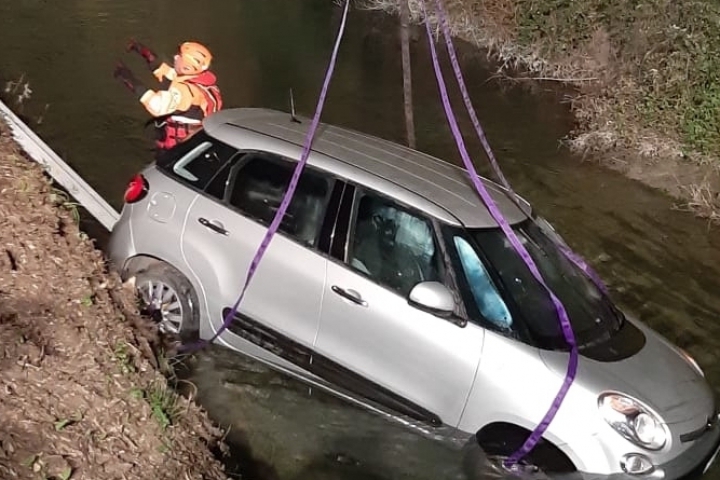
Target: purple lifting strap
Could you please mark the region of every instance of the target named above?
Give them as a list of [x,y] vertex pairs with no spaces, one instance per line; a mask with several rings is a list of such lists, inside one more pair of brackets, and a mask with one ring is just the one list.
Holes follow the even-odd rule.
[[[545,416],[519,449],[504,461],[505,468],[509,468],[518,462],[536,446],[560,407],[575,377],[578,364],[578,354],[576,342],[568,316],[562,303],[546,284],[532,258],[517,237],[485,188],[480,179],[469,156],[456,120],[453,114],[439,62],[425,6],[425,1],[421,0],[426,31],[436,77],[445,113],[460,154],[473,184],[492,216],[499,225],[516,251],[524,261],[535,278],[547,291],[557,311],[564,339],[570,348],[570,356],[566,375],[562,385]],[[479,123],[476,116],[472,114],[477,130],[480,135]],[[441,16],[439,0],[436,0],[436,9]],[[457,75],[458,81],[462,83],[461,76]],[[466,97],[466,90],[461,87],[463,91]],[[490,157],[495,165],[494,157]],[[468,99],[466,106],[470,104]],[[482,134],[481,140],[485,138]]]
[[236,302],[227,314],[221,327],[207,343],[212,343],[224,330],[228,328],[240,304],[264,254],[279,226],[292,199],[303,169],[308,159],[314,136],[318,126],[330,82],[334,69],[339,48],[344,31],[349,8],[350,0],[346,0],[341,22],[332,54],[313,119],[307,134],[303,151],[300,159],[295,168],[287,190],[277,211],[249,267],[243,288]]
[[[497,162],[481,126],[469,96],[457,58],[456,52],[453,45],[445,11],[440,0],[435,0],[436,11],[443,34],[450,59],[466,109],[480,141],[487,155],[494,172],[502,184],[509,191],[511,200],[516,201],[515,193],[507,180],[503,174]],[[584,259],[564,245],[552,239],[564,255],[587,275],[596,285],[600,290],[607,294],[607,288],[604,283],[593,269],[588,265]]]

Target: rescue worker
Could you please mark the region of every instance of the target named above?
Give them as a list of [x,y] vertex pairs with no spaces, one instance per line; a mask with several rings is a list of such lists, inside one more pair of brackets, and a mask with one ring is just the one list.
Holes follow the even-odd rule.
[[185,42],[180,45],[172,66],[160,61],[155,53],[142,44],[132,40],[128,46],[128,51],[134,51],[143,57],[153,74],[161,84],[161,89],[157,90],[149,89],[136,78],[130,69],[120,62],[114,72],[114,77],[120,79],[153,117],[159,134],[155,144],[162,151],[167,150],[184,141],[202,128],[202,120],[207,116],[222,109],[222,98],[220,90],[216,83],[216,76],[209,69],[213,57],[206,47],[196,42]]

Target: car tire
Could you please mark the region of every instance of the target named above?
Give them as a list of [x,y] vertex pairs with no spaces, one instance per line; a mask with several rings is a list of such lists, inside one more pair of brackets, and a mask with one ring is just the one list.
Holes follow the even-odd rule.
[[182,343],[196,341],[199,337],[199,303],[195,292],[191,284],[178,270],[166,263],[160,262],[151,265],[136,272],[128,272],[130,276],[135,276],[135,289],[139,299],[141,313],[150,317],[156,322],[161,332]]
[[[503,479],[513,476],[513,472],[506,469],[501,463],[509,456],[513,454],[526,439],[527,434],[513,429],[491,438],[484,438],[482,447],[477,436],[472,436],[463,448],[462,457],[462,469],[469,480]],[[549,442],[543,441],[521,460],[515,468],[520,468],[517,473],[520,477],[536,479],[546,479],[557,474],[567,474],[576,471],[575,467],[565,455]]]

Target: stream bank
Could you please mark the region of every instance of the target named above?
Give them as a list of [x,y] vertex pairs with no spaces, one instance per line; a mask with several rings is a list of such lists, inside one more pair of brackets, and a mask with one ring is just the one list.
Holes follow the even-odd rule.
[[155,329],[138,315],[132,290],[122,285],[116,275],[107,273],[103,256],[77,226],[77,208],[62,190],[56,189],[39,166],[26,158],[13,140],[5,124],[0,124],[0,269],[0,418],[4,419],[0,435],[0,477],[20,479],[168,479],[226,480],[224,467],[213,452],[225,450],[221,434],[192,399],[178,396],[163,374],[172,370],[159,353],[165,348]]
[[[720,147],[719,82],[720,63],[712,53],[720,50],[717,27],[711,20],[720,18],[720,8],[703,1],[682,5],[664,0],[653,0],[635,9],[636,2],[613,3],[602,0],[557,1],[509,0],[444,0],[449,28],[454,36],[479,50],[469,54],[490,57],[496,65],[496,81],[513,84],[519,83],[533,89],[561,89],[575,121],[574,128],[562,141],[585,160],[598,162],[648,186],[664,191],[677,200],[677,207],[713,221],[720,221],[720,162],[716,153]],[[399,15],[400,0],[361,0],[362,8]],[[415,23],[414,41],[425,41],[423,28],[417,25],[424,17],[420,0],[409,0],[411,20]],[[443,41],[438,19],[431,11],[428,16],[441,45]],[[446,71],[449,88],[457,89],[449,67]],[[485,116],[481,105],[475,105],[481,122]],[[463,107],[456,103],[458,113]]]

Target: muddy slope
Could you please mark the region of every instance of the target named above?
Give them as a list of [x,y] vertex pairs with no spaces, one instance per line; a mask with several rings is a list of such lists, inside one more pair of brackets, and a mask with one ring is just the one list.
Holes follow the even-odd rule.
[[35,479],[173,479],[225,479],[223,466],[210,451],[222,446],[219,442],[220,433],[193,402],[173,394],[159,368],[163,366],[152,351],[160,346],[154,331],[136,315],[131,292],[122,286],[116,276],[107,274],[102,256],[78,229],[69,200],[53,188],[39,166],[22,157],[4,124],[0,124],[0,419],[0,478]]

